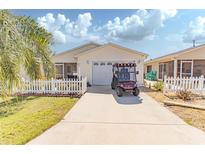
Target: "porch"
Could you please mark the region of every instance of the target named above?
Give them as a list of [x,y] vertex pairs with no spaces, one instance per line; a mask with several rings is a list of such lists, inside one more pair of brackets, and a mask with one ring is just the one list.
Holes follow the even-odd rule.
[[205,76],[205,60],[203,59],[175,59],[173,60],[164,62],[160,62],[159,64],[159,68],[158,79],[164,79],[164,76],[172,77],[176,78],[177,77],[183,78],[184,77],[196,77]]
[[73,78],[77,78],[78,74],[80,77],[80,69],[78,68],[78,64],[76,63],[55,63],[55,78],[58,79],[62,79]]

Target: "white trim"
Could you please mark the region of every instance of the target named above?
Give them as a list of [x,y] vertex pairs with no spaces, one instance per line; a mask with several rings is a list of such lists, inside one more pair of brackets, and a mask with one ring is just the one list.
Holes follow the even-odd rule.
[[78,76],[81,76],[80,63],[77,63],[77,70]]
[[[193,75],[193,59],[191,60],[181,60],[180,65],[180,76],[181,78],[183,74],[185,75],[188,74],[186,75],[190,74],[191,76],[190,77],[194,76]],[[191,73],[182,73],[182,64],[185,63],[191,63]]]
[[173,75],[175,79],[177,76],[177,66],[178,68],[177,64],[178,66],[177,59],[174,59],[174,75]]

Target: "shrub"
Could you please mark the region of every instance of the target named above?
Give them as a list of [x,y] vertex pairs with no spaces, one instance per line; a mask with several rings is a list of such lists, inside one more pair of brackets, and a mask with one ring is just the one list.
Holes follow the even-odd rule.
[[163,89],[163,82],[161,81],[157,81],[153,86],[154,89],[158,91],[162,91]]
[[192,95],[191,91],[189,91],[185,89],[186,90],[180,90],[176,92],[177,97],[185,101],[187,100],[191,100],[191,95]]

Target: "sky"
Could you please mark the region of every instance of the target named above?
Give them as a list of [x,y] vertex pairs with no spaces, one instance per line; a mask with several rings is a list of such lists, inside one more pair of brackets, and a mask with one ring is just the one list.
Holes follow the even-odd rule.
[[15,15],[24,15],[29,16],[38,22],[39,26],[43,27],[48,31],[53,34],[53,44],[51,48],[54,53],[59,53],[89,42],[93,42],[103,44],[110,42],[114,43],[142,52],[149,54],[149,59],[154,58],[193,46],[192,41],[196,39],[196,46],[205,43],[205,10],[149,10],[125,10],[127,9],[119,10],[115,9],[111,10],[91,10],[77,9],[63,10],[59,9],[51,10],[47,9],[43,10],[23,10],[19,9],[17,10],[9,10]]

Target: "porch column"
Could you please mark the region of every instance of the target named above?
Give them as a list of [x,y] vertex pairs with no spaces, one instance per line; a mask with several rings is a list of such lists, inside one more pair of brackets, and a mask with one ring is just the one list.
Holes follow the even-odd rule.
[[65,63],[63,63],[62,67],[63,65],[63,80],[65,77]]
[[81,75],[80,68],[80,64],[78,62],[77,65],[77,71],[79,78]]
[[178,77],[177,76],[177,59],[174,59],[174,78]]

